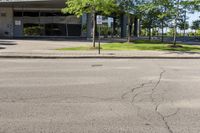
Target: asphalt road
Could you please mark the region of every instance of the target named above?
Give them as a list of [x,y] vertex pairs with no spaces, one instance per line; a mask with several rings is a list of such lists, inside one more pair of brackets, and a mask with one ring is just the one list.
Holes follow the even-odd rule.
[[140,59],[114,60],[74,59],[57,60],[17,59],[0,59],[0,133],[200,133],[200,60],[144,60]]

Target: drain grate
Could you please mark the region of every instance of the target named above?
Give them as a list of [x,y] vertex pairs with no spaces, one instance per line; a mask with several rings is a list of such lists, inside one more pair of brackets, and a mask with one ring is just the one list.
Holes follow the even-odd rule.
[[104,65],[100,64],[96,64],[92,65],[92,67],[102,67]]

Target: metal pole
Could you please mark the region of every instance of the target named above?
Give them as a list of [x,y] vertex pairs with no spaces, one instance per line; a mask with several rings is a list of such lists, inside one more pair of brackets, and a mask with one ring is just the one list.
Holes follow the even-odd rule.
[[100,40],[101,42],[100,37],[101,33],[100,32],[100,24],[99,26],[99,39],[98,50],[98,54],[101,54],[101,50],[100,45],[101,47]]

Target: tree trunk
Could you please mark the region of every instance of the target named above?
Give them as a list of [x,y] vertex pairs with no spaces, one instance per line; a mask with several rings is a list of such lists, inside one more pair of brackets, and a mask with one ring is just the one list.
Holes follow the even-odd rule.
[[161,42],[164,42],[164,20],[162,20],[162,36],[161,34],[162,37]]
[[128,17],[128,38],[127,42],[130,43],[131,41],[131,18],[129,14]]
[[145,28],[145,35],[147,38],[148,34],[148,28]]
[[186,21],[187,17],[186,19],[187,15],[187,12],[185,10],[184,19],[184,33],[183,34],[185,38],[186,35]]
[[95,44],[96,40],[95,42],[96,34],[96,13],[94,11],[93,16],[93,47],[97,46]]
[[180,0],[178,0],[177,7],[177,11],[175,19],[174,30],[174,36],[173,45],[175,48],[177,41],[176,43],[177,39],[177,22],[179,15],[178,11],[179,13],[179,8]]
[[148,30],[149,34],[148,32],[149,38],[150,41],[151,39],[151,28],[150,24]]
[[116,21],[116,17],[114,17],[113,20],[113,35],[114,37],[117,33],[116,28],[117,26]]
[[176,44],[177,39],[176,41],[177,37],[177,18],[175,21],[174,29],[173,33],[174,37],[173,44],[175,48]]

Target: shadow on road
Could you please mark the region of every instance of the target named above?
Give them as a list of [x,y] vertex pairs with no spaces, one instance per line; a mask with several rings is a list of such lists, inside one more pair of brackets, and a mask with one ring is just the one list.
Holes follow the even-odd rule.
[[5,47],[0,47],[0,51],[2,49],[5,49]]
[[169,54],[178,54],[182,55],[185,54],[189,54],[193,55],[196,54],[200,55],[200,52],[196,52],[186,51],[170,51],[166,53]]
[[0,45],[17,45],[17,43],[12,41],[0,41]]

